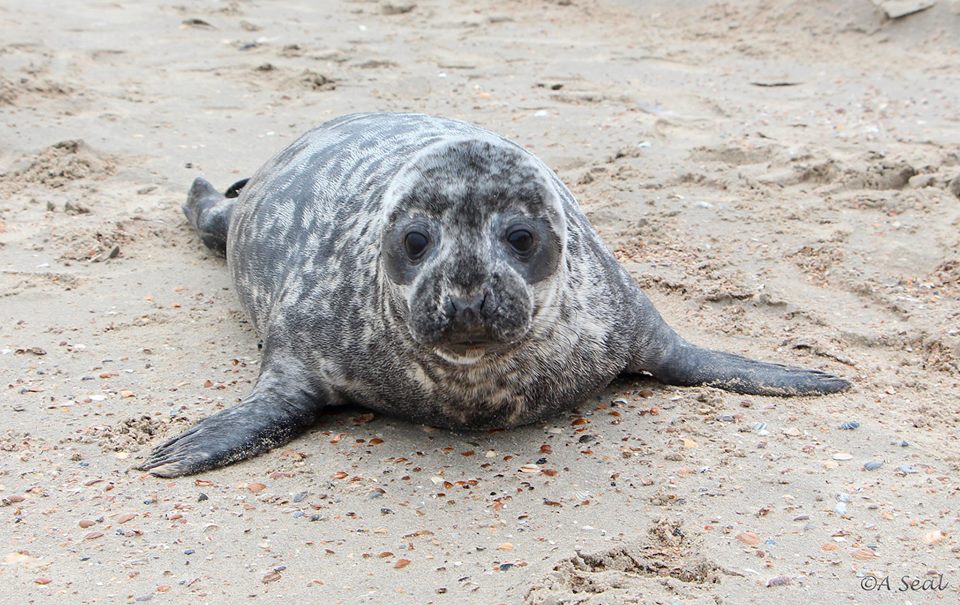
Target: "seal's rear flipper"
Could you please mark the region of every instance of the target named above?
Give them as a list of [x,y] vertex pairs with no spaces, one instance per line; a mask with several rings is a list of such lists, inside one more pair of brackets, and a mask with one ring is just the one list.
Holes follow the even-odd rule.
[[137,468],[161,477],[174,477],[192,474],[220,467],[249,458],[286,443],[309,428],[316,420],[324,406],[312,393],[300,388],[272,370],[268,369],[262,372],[252,393],[241,403],[202,420],[182,434],[169,440],[155,448],[147,460]]
[[676,346],[670,348],[656,367],[648,371],[657,379],[666,384],[685,386],[705,385],[739,393],[757,395],[791,396],[836,393],[850,388],[850,383],[846,380],[821,371],[796,368],[778,364],[757,361],[737,355],[702,348],[688,343],[677,337],[679,341]]
[[234,198],[238,197],[241,191],[246,185],[250,179],[246,178],[236,182],[229,187],[223,195],[227,198]]
[[236,198],[248,179],[235,183],[225,194],[221,194],[205,178],[199,177],[194,181],[188,194],[187,199],[182,208],[185,215],[206,246],[222,254],[225,253],[229,223]]

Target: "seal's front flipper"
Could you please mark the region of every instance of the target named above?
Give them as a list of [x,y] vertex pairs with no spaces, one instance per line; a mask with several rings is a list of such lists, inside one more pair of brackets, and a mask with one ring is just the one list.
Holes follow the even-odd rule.
[[245,184],[246,180],[234,184],[225,194],[221,194],[208,181],[201,177],[197,177],[192,185],[182,209],[185,215],[206,246],[222,254],[226,252],[226,245],[230,219],[235,203],[235,199]]
[[835,393],[848,389],[851,384],[846,380],[821,371],[804,369],[753,360],[737,355],[702,348],[688,343],[677,337],[678,342],[668,349],[657,365],[648,370],[658,380],[666,384],[685,386],[707,385],[742,394],[786,396]]
[[684,386],[713,386],[742,394],[789,396],[836,393],[848,389],[850,384],[847,380],[822,372],[757,361],[740,356],[704,348],[688,343],[666,324],[647,297],[637,289],[634,302],[639,318],[639,331],[626,371],[630,373],[646,372],[665,384]]
[[267,369],[262,372],[254,390],[243,402],[200,421],[190,429],[155,448],[147,460],[137,468],[161,477],[173,477],[192,474],[219,467],[252,457],[289,441],[309,428],[316,420],[325,405],[312,392],[284,380],[274,371]]

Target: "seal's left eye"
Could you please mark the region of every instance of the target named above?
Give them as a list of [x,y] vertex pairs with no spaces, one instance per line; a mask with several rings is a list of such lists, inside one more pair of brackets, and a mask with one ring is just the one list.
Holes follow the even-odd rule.
[[522,255],[528,254],[533,247],[534,241],[533,235],[527,229],[518,228],[509,232],[507,236],[507,241],[516,252]]
[[412,231],[407,233],[404,239],[404,246],[408,256],[412,260],[418,259],[424,254],[429,243],[429,238],[424,234],[416,231]]

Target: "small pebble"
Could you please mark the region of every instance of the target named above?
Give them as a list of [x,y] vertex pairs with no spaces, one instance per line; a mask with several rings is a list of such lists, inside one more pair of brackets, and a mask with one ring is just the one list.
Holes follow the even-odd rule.
[[864,464],[864,470],[871,471],[879,469],[883,465],[883,461],[869,461]]
[[854,430],[860,427],[860,423],[857,421],[846,421],[839,425],[840,430]]
[[899,465],[898,470],[905,474],[915,474],[920,471],[914,466],[909,464]]
[[846,514],[847,510],[847,502],[839,502],[834,506],[834,511],[839,514],[842,515]]
[[280,573],[275,571],[272,571],[264,576],[260,581],[264,584],[274,582],[281,579],[282,577]]
[[299,503],[303,501],[306,497],[308,492],[304,491],[298,493],[293,496],[292,501],[295,503]]
[[877,554],[873,550],[869,548],[861,548],[854,552],[852,556],[855,560],[866,561],[873,560],[877,558]]
[[195,550],[193,549],[187,549],[183,551],[185,555],[190,555],[194,554]]
[[199,493],[197,501],[200,502],[202,502],[207,500],[209,499],[207,495],[203,493]]
[[842,461],[847,461],[852,459],[854,457],[850,453],[842,452],[838,452],[832,456],[833,460]]

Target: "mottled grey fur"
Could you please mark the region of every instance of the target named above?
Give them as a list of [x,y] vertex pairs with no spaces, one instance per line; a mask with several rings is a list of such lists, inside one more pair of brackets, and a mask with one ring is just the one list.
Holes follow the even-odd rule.
[[[225,251],[238,295],[263,341],[262,375],[252,393],[239,405],[201,421],[193,429],[159,447],[142,467],[162,477],[189,474],[248,457],[285,442],[311,425],[325,408],[349,402],[430,425],[461,429],[517,426],[553,415],[579,404],[623,373],[646,373],[673,385],[710,384],[738,392],[781,395],[834,392],[848,387],[847,381],[823,373],[758,362],[697,347],[676,335],[596,235],[569,191],[542,161],[508,140],[464,122],[415,114],[356,114],[336,119],[310,131],[265,164],[243,187],[237,200],[226,198],[200,177],[193,185],[184,210],[208,247]],[[519,224],[536,242],[530,257],[523,257],[503,239]],[[430,237],[423,257],[412,260],[404,245],[411,229]]]

